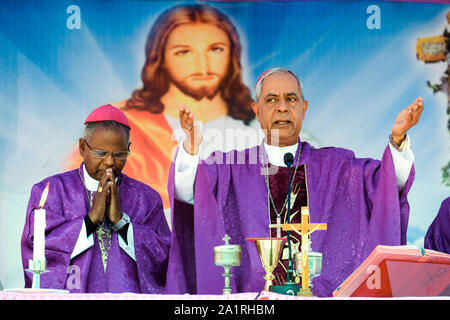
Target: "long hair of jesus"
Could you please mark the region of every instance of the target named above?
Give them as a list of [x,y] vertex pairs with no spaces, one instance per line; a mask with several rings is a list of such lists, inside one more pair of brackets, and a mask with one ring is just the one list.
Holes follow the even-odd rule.
[[201,4],[182,5],[171,8],[161,14],[153,26],[147,38],[145,50],[146,60],[141,73],[141,77],[143,84],[142,88],[134,90],[130,99],[127,100],[126,108],[133,108],[141,110],[147,110],[152,113],[162,113],[165,109],[160,99],[168,91],[170,78],[163,66],[164,60],[164,49],[168,38],[172,31],[181,24],[190,23],[211,23],[225,31],[229,37],[231,44],[231,54],[228,72],[221,85],[220,92],[228,107],[228,115],[235,119],[243,120],[247,125],[255,116],[251,108],[252,99],[250,89],[242,82],[242,69],[240,61],[242,49],[238,33],[228,17],[218,10],[210,6]]

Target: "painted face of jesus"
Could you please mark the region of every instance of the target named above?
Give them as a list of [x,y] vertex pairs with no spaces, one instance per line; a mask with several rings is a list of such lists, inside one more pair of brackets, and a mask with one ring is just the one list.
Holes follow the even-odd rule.
[[262,129],[266,131],[266,141],[268,144],[275,145],[282,147],[296,144],[298,139],[308,105],[307,101],[302,99],[299,85],[295,77],[289,73],[273,73],[263,80],[261,89],[261,93],[257,102],[251,105],[260,123]]
[[201,100],[205,97],[211,99],[219,92],[221,83],[225,77],[227,73],[230,60],[230,54],[231,46],[229,38],[226,32],[213,24],[205,23],[191,23],[187,24],[183,24],[175,28],[168,38],[164,53],[164,66],[168,73],[173,84],[181,91],[197,100]]

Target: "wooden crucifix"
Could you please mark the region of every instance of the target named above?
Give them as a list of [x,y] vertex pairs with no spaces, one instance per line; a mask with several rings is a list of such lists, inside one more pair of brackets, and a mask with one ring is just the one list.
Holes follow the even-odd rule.
[[282,224],[282,231],[295,231],[301,235],[301,241],[302,263],[302,288],[300,294],[303,295],[312,295],[311,291],[309,287],[309,266],[308,255],[310,239],[309,238],[311,233],[317,230],[327,230],[327,224],[323,223],[310,223],[309,207],[301,207],[301,224]]

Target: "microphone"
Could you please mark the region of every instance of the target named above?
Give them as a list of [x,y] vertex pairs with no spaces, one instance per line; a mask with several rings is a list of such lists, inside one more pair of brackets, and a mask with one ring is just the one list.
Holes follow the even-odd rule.
[[[287,216],[287,223],[290,224],[291,194],[291,167],[294,161],[294,157],[292,153],[286,153],[284,156],[284,162],[288,168],[288,177],[289,177],[288,181],[289,185],[288,190],[288,195]],[[293,273],[292,252],[292,248],[290,236],[290,230],[289,230],[285,233],[287,233],[288,249],[289,254],[289,258],[287,274],[287,283],[291,284],[292,282],[293,284]]]
[[294,160],[294,158],[293,154],[289,152],[284,155],[284,162],[289,169],[292,165]]

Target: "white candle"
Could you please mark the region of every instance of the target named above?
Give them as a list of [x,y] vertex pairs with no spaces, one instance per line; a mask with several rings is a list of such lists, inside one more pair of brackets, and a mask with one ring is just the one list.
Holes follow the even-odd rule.
[[46,213],[45,209],[42,209],[46,201],[48,195],[49,189],[49,181],[46,186],[42,193],[39,205],[39,208],[34,210],[34,235],[33,256],[33,260],[45,260],[45,239],[46,217]]
[[34,209],[34,237],[33,256],[33,260],[45,260],[45,237],[46,217],[46,213],[45,209]]

